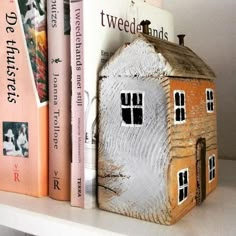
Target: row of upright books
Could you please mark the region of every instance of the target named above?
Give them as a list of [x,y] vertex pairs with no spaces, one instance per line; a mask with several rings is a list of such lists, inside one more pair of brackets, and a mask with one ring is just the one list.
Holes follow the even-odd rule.
[[98,1],[86,0],[66,0],[62,1],[52,0],[5,0],[0,2],[1,11],[0,16],[1,27],[0,32],[1,37],[0,50],[1,83],[0,92],[0,132],[2,139],[0,143],[0,190],[15,192],[38,197],[48,195],[54,199],[71,201],[71,205],[86,208],[96,207],[96,174],[97,122],[98,117],[97,110],[97,80],[100,69],[119,47],[135,38],[136,34],[142,30],[140,22],[147,19],[151,21],[150,30],[151,35],[166,40],[173,41],[173,19],[170,13],[160,8],[160,1],[128,0],[102,0]]

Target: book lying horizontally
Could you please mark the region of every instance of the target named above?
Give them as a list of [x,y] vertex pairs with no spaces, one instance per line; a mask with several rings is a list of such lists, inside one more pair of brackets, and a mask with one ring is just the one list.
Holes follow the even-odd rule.
[[69,0],[59,1],[55,2],[55,0],[48,0],[47,3],[48,25],[48,56],[49,78],[49,156],[49,196],[58,200],[70,200],[70,174],[71,152],[71,123],[70,104],[71,80],[70,57],[70,32],[69,9]]
[[71,56],[72,78],[72,160],[71,170],[72,172],[71,187],[71,205],[86,208],[90,208],[96,206],[96,154],[97,132],[97,78],[98,72],[102,66],[119,47],[125,43],[129,42],[134,38],[136,33],[142,30],[140,22],[147,19],[151,21],[150,30],[151,35],[166,40],[173,41],[173,18],[170,13],[140,0],[136,1],[130,0],[104,0],[96,1],[88,0],[84,1],[74,0],[70,0],[71,6],[70,12],[71,22]]
[[0,1],[0,20],[1,24],[0,31],[1,38],[0,49],[0,76],[1,80],[0,93],[0,134],[1,138],[0,145],[0,190],[15,192],[35,196],[43,196],[48,194],[48,114],[47,71],[47,54],[45,6],[45,1],[30,0]]

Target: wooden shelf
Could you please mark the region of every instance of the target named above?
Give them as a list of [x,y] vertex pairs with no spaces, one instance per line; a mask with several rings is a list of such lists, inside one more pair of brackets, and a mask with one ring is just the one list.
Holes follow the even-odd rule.
[[5,192],[0,192],[0,225],[6,226],[17,230],[36,235],[54,236],[68,235],[103,235],[101,236],[112,235],[166,235],[182,236],[197,235],[235,235],[236,229],[235,219],[236,215],[236,161],[231,161],[219,160],[219,183],[218,187],[206,200],[200,207],[196,207],[175,225],[171,226],[164,226],[130,218],[96,209],[86,210],[73,207],[67,202],[62,202],[51,199],[47,197],[41,199],[22,195]]

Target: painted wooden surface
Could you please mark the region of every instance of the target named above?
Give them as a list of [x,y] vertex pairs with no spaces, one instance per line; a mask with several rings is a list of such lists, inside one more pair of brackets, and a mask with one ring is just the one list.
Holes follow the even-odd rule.
[[[196,193],[196,146],[198,138],[206,138],[206,158],[205,162],[206,170],[206,195],[216,188],[218,178],[217,175],[213,182],[209,183],[208,158],[214,154],[217,158],[217,138],[216,115],[216,107],[213,113],[207,113],[206,106],[206,88],[212,88],[215,92],[215,86],[212,80],[177,78],[171,78],[170,83],[169,99],[170,101],[168,111],[169,129],[169,133],[171,137],[170,148],[170,155],[172,160],[169,172],[171,181],[169,183],[169,189],[171,201],[173,218],[177,219],[186,213],[186,209],[189,210],[196,205],[195,197]],[[189,190],[189,196],[186,202],[180,205],[179,206],[175,196],[178,194],[177,184],[175,180],[178,170],[186,167],[191,168],[189,182],[190,189]],[[173,97],[174,90],[180,90],[180,89],[185,91],[186,97],[186,123],[179,125],[175,125],[174,122],[174,113],[173,115],[174,107],[174,95]],[[213,104],[217,104],[215,100]],[[216,161],[216,166],[218,165]]]
[[127,44],[120,48],[103,68],[101,72],[101,76],[109,76],[110,74],[117,75],[125,75],[154,76],[159,79],[168,76],[184,78],[209,79],[215,79],[215,74],[207,64],[189,48],[184,46],[180,46],[176,44],[150,36],[142,34],[137,35],[139,36],[130,44]]
[[[169,218],[167,171],[169,165],[168,150],[168,145],[166,103],[165,94],[158,81],[151,81],[140,79],[124,77],[118,79],[117,77],[112,77],[102,81],[100,89],[100,106],[99,114],[100,118],[99,127],[99,168],[98,177],[99,185],[98,189],[99,193],[99,204],[101,208],[122,214],[159,223],[168,224]],[[144,123],[142,127],[126,127],[121,125],[122,122],[120,102],[120,91],[125,90],[143,91],[145,94]]]
[[[98,180],[99,184],[98,194],[99,200],[99,206],[103,209],[146,220],[164,224],[173,224],[196,205],[196,196],[200,189],[206,196],[216,187],[218,178],[217,174],[213,181],[209,182],[209,175],[208,158],[213,154],[216,159],[216,172],[218,167],[217,156],[217,140],[215,98],[214,94],[214,111],[209,113],[206,109],[206,88],[215,91],[214,74],[208,66],[194,53],[188,48],[153,38],[149,36],[140,35],[134,42],[121,48],[104,67],[101,73],[99,92],[100,101],[99,108],[99,176]],[[120,95],[122,91],[137,91],[145,94],[143,127],[122,127],[122,121]],[[184,91],[185,97],[185,121],[179,123],[175,122],[174,91]],[[178,172],[185,169],[188,171],[188,198],[182,202],[178,202]],[[197,172],[197,141],[202,138],[206,143],[202,165],[204,170],[200,176],[205,176],[204,188],[199,189],[199,169]]]
[[207,64],[197,55],[189,48],[185,46],[180,46],[174,43],[167,41],[162,40],[158,40],[151,36],[144,35],[144,39],[147,43],[153,45],[157,53],[161,54],[165,59],[167,68],[169,67],[168,73],[165,75],[169,76],[173,76],[187,78],[196,78],[211,79],[215,78],[215,74]]

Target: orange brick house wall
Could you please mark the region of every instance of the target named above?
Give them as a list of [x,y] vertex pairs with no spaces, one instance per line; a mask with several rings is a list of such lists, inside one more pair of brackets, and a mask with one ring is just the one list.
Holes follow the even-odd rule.
[[[169,199],[172,210],[172,219],[176,220],[182,217],[182,216],[196,205],[196,191],[197,187],[196,166],[196,146],[199,138],[206,138],[206,157],[205,161],[206,171],[206,196],[216,187],[218,179],[217,174],[218,162],[217,164],[218,155],[217,151],[216,114],[215,85],[212,80],[200,79],[185,79],[187,78],[179,79],[171,78],[169,81],[169,91],[167,94],[168,118],[168,127],[170,147],[170,152],[171,164],[169,168],[168,179],[171,180],[168,185],[169,187]],[[185,92],[185,103],[186,121],[182,124],[175,124],[174,119],[174,90],[180,90]],[[188,167],[189,179],[188,198],[182,203],[178,205],[178,171],[184,169]],[[214,110],[212,113],[208,113],[206,107],[206,88],[213,89],[214,93]],[[216,178],[211,182],[209,182],[209,178],[208,159],[211,155],[215,155],[216,163]]]

